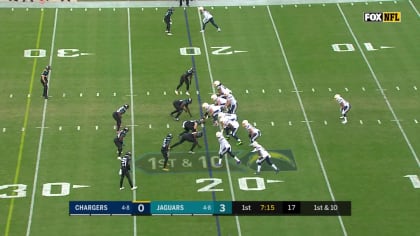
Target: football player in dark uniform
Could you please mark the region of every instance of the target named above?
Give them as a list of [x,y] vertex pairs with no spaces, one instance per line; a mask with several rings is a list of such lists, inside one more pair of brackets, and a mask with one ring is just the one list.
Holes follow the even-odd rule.
[[117,133],[119,131],[121,126],[122,120],[122,115],[125,114],[125,113],[129,107],[129,106],[130,105],[126,104],[124,105],[116,110],[117,111],[114,111],[112,115],[114,119],[116,122]]
[[[185,0],[187,6],[189,6],[189,0]],[[184,0],[179,0],[180,5],[178,6],[182,6],[182,1]]]
[[171,149],[181,144],[186,141],[193,143],[192,147],[191,147],[189,152],[190,154],[194,154],[194,149],[197,145],[199,146],[197,139],[203,136],[203,134],[200,130],[199,132],[186,133],[180,136],[180,141],[174,144],[170,147]]
[[115,146],[117,147],[118,152],[118,156],[120,157],[122,153],[123,145],[124,144],[123,142],[125,137],[129,130],[127,127],[120,131],[118,131],[117,135],[114,139]]
[[203,119],[199,119],[201,120],[192,120],[184,121],[182,125],[182,126],[184,129],[184,131],[178,135],[180,136],[191,131],[194,132],[196,132],[199,125],[203,124]]
[[179,92],[179,90],[184,83],[186,84],[186,95],[190,96],[189,89],[190,85],[192,81],[192,76],[194,72],[193,68],[189,68],[185,73],[181,75],[179,83],[177,87],[176,88],[175,92],[178,96]]
[[[192,116],[188,107],[188,105],[192,103],[192,99],[190,98],[186,98],[188,99],[181,100],[177,100],[173,101],[173,105],[175,109],[174,111],[169,114],[177,121],[179,120],[179,117],[183,111],[187,111],[191,118]],[[176,114],[175,117],[172,115]]]
[[131,190],[136,190],[138,186],[134,186],[131,177],[130,172],[131,168],[130,166],[131,156],[131,152],[128,152],[122,157],[117,158],[120,160],[120,190],[124,190],[123,183],[125,176],[130,184]]
[[43,86],[43,94],[42,96],[46,99],[48,99],[48,79],[49,73],[51,69],[51,67],[49,65],[45,67],[45,68],[41,74],[41,76],[40,81]]
[[163,154],[164,161],[163,170],[165,171],[169,171],[169,167],[168,169],[167,165],[169,157],[170,142],[171,142],[173,135],[169,133],[164,139],[162,145],[161,150],[162,156]]
[[171,27],[172,21],[171,17],[173,13],[174,9],[173,7],[170,7],[166,12],[164,16],[164,19],[163,19],[166,25],[166,30],[164,31],[168,34],[166,35],[172,35],[171,31]]

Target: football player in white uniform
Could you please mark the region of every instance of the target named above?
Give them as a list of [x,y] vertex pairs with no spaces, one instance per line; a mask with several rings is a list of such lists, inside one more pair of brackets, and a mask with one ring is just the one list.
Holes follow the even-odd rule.
[[229,93],[225,94],[225,97],[227,101],[226,104],[227,110],[228,108],[228,113],[235,114],[236,114],[237,106],[237,102],[235,98],[232,93]]
[[227,137],[226,139],[229,140],[230,135],[231,136],[237,141],[237,145],[241,145],[242,143],[241,139],[237,136],[237,132],[239,128],[239,123],[235,120],[229,119],[229,117],[224,114],[226,113],[220,113],[219,116],[219,121],[221,126],[225,132],[225,133]]
[[217,164],[216,165],[217,167],[221,167],[222,165],[222,160],[223,156],[227,153],[228,154],[233,158],[234,158],[237,164],[240,164],[241,162],[239,158],[232,153],[231,146],[227,140],[225,138],[222,133],[223,132],[216,132],[216,136],[220,145],[219,148],[219,159]]
[[204,32],[205,30],[206,25],[210,22],[217,30],[219,32],[221,31],[220,27],[215,23],[213,15],[206,9],[203,7],[199,7],[198,9],[202,15],[203,19],[202,22],[203,20],[202,28],[200,32]]
[[211,99],[214,103],[215,105],[224,106],[227,104],[227,100],[225,98],[218,96],[215,94],[214,93],[211,97]]
[[232,91],[225,86],[219,81],[214,81],[213,84],[217,91],[217,95],[219,96],[226,97],[226,94],[232,94]]
[[349,111],[351,107],[350,103],[343,98],[342,97],[340,94],[335,94],[334,97],[335,100],[339,103],[340,107],[340,112],[341,114],[340,119],[344,119],[342,121],[343,124],[346,124],[348,122],[347,118],[347,114]]
[[253,152],[257,152],[259,157],[256,162],[257,164],[257,170],[255,174],[259,175],[261,170],[261,166],[264,161],[266,161],[275,171],[277,173],[279,172],[279,168],[273,163],[271,162],[271,158],[270,154],[266,151],[267,150],[255,141],[250,145],[255,148],[251,151]]
[[211,116],[213,119],[213,125],[217,126],[218,124],[217,119],[218,121],[218,114],[222,112],[222,106],[215,105],[213,104],[203,103],[202,106],[204,114],[204,117],[207,119],[208,116]]
[[248,121],[249,120],[244,120],[242,121],[242,125],[246,130],[247,128],[249,139],[251,144],[257,140],[257,138],[258,138],[262,135],[260,130],[251,125]]

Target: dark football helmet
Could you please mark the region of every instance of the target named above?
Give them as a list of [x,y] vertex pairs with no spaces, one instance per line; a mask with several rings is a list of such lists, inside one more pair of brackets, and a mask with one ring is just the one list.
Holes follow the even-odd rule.
[[124,106],[125,109],[128,109],[129,107],[128,103],[127,105],[126,103]]

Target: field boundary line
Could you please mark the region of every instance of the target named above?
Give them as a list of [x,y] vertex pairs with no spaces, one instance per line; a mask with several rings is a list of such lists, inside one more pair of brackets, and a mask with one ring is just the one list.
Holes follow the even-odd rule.
[[411,0],[408,0],[409,3],[415,12],[416,12],[418,18],[419,16],[420,18],[420,14],[416,7]]
[[[45,2],[41,4],[39,1],[31,2],[8,2],[0,1],[0,8],[51,8],[115,8],[138,7],[179,7],[179,2],[171,0],[173,1],[109,1],[87,2]],[[317,4],[325,4],[348,3],[355,3],[359,2],[363,3],[368,2],[380,2],[395,1],[393,0],[232,0],[228,1],[224,0],[201,0],[199,1],[194,1],[190,3],[190,7],[207,6],[255,6],[278,5],[286,5]]]
[[[29,114],[32,96],[28,96],[27,99],[24,117],[24,119],[18,154],[15,174],[13,182],[16,185],[19,180],[19,176],[21,165],[23,153],[24,144],[26,133],[27,123],[28,125]],[[15,198],[11,198],[11,201],[9,207],[5,229],[5,236],[9,235],[11,219],[12,219]],[[36,44],[36,48],[39,48],[41,40],[41,34],[43,26],[43,22],[44,12],[41,12],[40,22],[39,23],[37,39]],[[37,64],[37,58],[35,58],[34,63],[32,69],[31,78],[29,86],[29,95],[31,95],[33,90],[33,86]]]
[[341,4],[336,3],[337,6],[347,27],[347,28],[356,44],[359,51],[369,70],[371,75],[383,98],[388,108],[392,115],[393,119],[397,125],[408,147],[412,154],[412,155],[416,162],[418,167],[420,167],[420,161],[412,145],[401,124],[400,120],[396,114],[391,104],[386,95],[382,86],[373,69],[362,48],[347,19],[340,5]]
[[[326,169],[324,166],[322,158],[318,148],[318,146],[314,135],[307,115],[304,107],[302,99],[299,92],[296,92],[296,96],[298,100],[305,122],[307,128],[319,163],[321,168],[322,173],[332,200],[336,201],[329,179],[327,173]],[[281,40],[280,35],[278,31],[270,10],[268,5],[267,8],[269,15],[280,49],[289,74],[289,77],[293,85],[295,91],[299,91],[296,82],[295,82],[293,73],[289,64],[287,56]],[[341,216],[339,214],[338,218],[343,234],[343,235],[347,236],[347,232],[343,221]]]
[[[44,138],[44,129],[40,129],[40,135],[39,139],[37,155],[36,164],[33,183],[33,187],[31,197],[30,209],[28,219],[27,229],[26,232],[26,236],[29,236],[30,234],[31,227],[34,208],[35,202],[35,198],[38,181],[39,166],[40,166],[42,147]],[[56,30],[58,15],[58,9],[56,9],[55,13],[53,30],[51,46],[50,51],[49,65],[52,65],[53,54],[55,41]],[[45,99],[43,108],[42,115],[41,127],[45,127],[46,117],[46,112],[48,103],[48,99]],[[51,75],[52,73],[50,70],[49,78],[49,82],[48,84],[50,89],[51,77],[52,79]],[[43,11],[41,14],[43,15]]]

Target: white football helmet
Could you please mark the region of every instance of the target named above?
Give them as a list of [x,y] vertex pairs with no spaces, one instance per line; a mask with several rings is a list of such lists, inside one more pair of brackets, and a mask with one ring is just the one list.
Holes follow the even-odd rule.
[[218,132],[220,131],[216,132],[216,137],[219,138],[223,136],[222,132]]
[[202,106],[203,109],[206,110],[208,109],[209,105],[208,103],[203,103]]
[[220,81],[214,81],[213,85],[216,87],[220,85],[221,84]]
[[243,120],[242,122],[242,126],[245,127],[249,124],[248,120]]
[[214,95],[211,95],[211,99],[214,101],[217,99],[217,95],[216,94],[212,94]]
[[204,9],[204,7],[198,7],[199,12],[200,11],[203,11]]
[[337,99],[341,98],[341,95],[339,94],[335,94],[334,97],[334,99],[338,100]]

